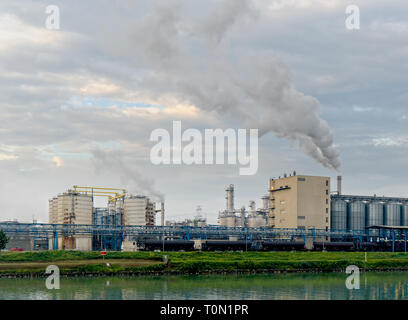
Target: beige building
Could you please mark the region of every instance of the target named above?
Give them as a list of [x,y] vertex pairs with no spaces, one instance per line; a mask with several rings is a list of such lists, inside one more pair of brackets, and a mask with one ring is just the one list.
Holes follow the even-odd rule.
[[148,197],[144,196],[127,196],[124,201],[124,224],[127,225],[151,225],[151,226],[155,225],[155,208],[154,204]]
[[[92,197],[89,195],[82,194],[69,190],[49,200],[49,223],[56,224],[84,224],[88,225],[92,223],[93,204]],[[91,250],[92,246],[92,239],[91,235],[82,234],[80,235],[69,234],[69,232],[63,237],[58,238],[58,249],[68,249],[87,250]],[[52,248],[53,239],[50,239],[50,247]]]
[[295,175],[291,175],[283,178],[270,180],[270,197],[269,226],[277,228],[315,228],[328,230],[330,227],[330,177]]

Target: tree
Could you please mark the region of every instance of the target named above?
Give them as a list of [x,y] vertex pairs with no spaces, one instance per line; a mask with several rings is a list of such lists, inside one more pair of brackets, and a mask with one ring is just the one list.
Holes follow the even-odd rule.
[[3,230],[0,230],[0,251],[4,249],[5,249],[6,245],[9,241],[10,240],[6,235]]

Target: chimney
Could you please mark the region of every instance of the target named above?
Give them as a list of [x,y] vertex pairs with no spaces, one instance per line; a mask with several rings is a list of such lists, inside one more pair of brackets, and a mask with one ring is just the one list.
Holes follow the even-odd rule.
[[165,212],[164,206],[164,202],[161,202],[161,210],[160,208],[161,214],[161,226],[164,226],[164,220],[165,220],[164,216]]
[[342,193],[342,178],[343,177],[339,176],[337,178],[337,191],[338,195],[341,195]]
[[234,185],[232,184],[230,184],[228,188],[227,186],[226,193],[226,210],[228,214],[234,214],[235,211],[234,206]]

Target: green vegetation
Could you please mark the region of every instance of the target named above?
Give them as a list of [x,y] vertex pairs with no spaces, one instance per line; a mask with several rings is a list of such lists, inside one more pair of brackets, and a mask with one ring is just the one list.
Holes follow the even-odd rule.
[[4,249],[5,249],[6,246],[9,240],[9,239],[6,235],[3,230],[0,230],[0,251]]
[[[99,273],[97,274],[166,272],[185,273],[228,272],[248,272],[263,271],[267,272],[280,271],[342,271],[349,265],[355,265],[367,270],[395,270],[408,269],[408,254],[403,253],[367,252],[367,263],[365,259],[365,253],[359,252],[164,252],[108,252],[104,262],[99,252],[60,251],[45,251],[43,252],[8,252],[0,255],[0,273],[43,273],[46,265],[54,264],[60,267],[61,273]],[[167,265],[162,262],[163,255],[167,255],[170,261]]]

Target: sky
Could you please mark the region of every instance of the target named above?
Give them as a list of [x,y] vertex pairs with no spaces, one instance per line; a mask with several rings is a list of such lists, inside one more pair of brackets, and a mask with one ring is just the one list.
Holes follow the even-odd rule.
[[[261,207],[261,197],[267,193],[269,179],[296,170],[298,174],[328,176],[332,178],[332,191],[336,188],[336,175],[343,175],[343,194],[408,196],[408,128],[408,42],[407,1],[401,0],[295,0],[225,0],[198,2],[183,0],[150,1],[74,0],[69,1],[3,0],[0,4],[0,220],[39,221],[48,223],[48,199],[76,185],[126,188],[131,193],[149,195],[153,200],[165,199],[167,219],[193,218],[198,204],[210,223],[216,223],[219,210],[225,210],[225,187],[230,184],[235,184],[235,207],[247,206],[252,199]],[[149,154],[155,143],[149,139],[152,131],[161,127],[171,132],[173,121],[181,121],[182,129],[259,129],[258,172],[254,175],[239,175],[239,165],[153,165]],[[360,8],[360,29],[346,29],[346,7],[352,3]],[[59,7],[59,29],[49,29],[46,24],[49,4]]]

